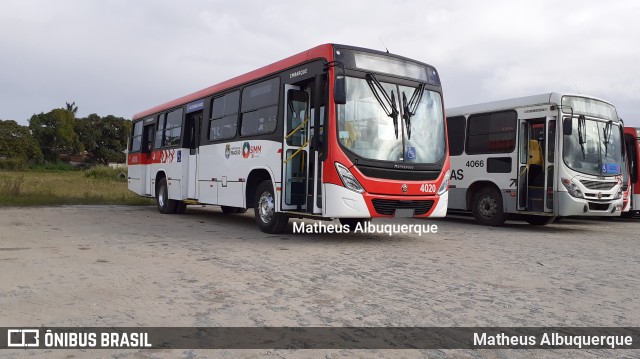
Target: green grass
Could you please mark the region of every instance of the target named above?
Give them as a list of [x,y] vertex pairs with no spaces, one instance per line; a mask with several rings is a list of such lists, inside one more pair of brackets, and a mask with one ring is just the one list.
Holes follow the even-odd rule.
[[[107,167],[95,167],[84,171],[37,171],[33,170],[21,171],[0,171],[0,206],[39,206],[43,205],[100,204],[149,205],[154,204],[153,200],[141,197],[128,190],[125,169],[111,169]],[[125,172],[124,178],[120,173]]]

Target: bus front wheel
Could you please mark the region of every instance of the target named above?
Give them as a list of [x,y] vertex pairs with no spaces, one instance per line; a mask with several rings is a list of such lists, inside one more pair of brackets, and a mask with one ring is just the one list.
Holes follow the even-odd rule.
[[170,214],[175,212],[178,204],[176,200],[172,200],[168,198],[168,189],[167,182],[166,178],[160,178],[158,185],[158,190],[156,194],[157,206],[160,213],[166,214]]
[[270,180],[264,180],[258,187],[256,191],[254,210],[256,223],[263,232],[273,234],[283,232],[288,223],[288,217],[282,213],[276,212],[275,205],[275,198],[273,185]]
[[490,187],[484,187],[473,196],[472,212],[475,219],[481,224],[487,226],[500,226],[507,220],[507,215],[504,211],[502,197],[500,193],[497,189]]

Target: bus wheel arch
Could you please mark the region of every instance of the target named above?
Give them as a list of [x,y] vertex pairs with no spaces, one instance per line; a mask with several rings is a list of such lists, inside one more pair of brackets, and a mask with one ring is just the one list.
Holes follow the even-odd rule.
[[482,181],[474,183],[470,186],[467,192],[467,207],[471,209],[474,217],[480,224],[487,226],[501,226],[506,220],[508,216],[504,209],[504,200],[500,190],[494,183],[487,181]]
[[245,202],[247,208],[253,208],[255,203],[255,198],[258,187],[261,183],[268,180],[273,182],[272,178],[269,172],[265,169],[261,168],[262,169],[253,169],[250,173],[247,179],[245,195]]

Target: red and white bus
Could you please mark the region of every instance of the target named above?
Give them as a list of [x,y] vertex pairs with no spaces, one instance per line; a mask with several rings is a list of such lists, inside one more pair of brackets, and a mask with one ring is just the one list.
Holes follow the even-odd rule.
[[134,116],[128,157],[130,190],[142,196],[155,197],[160,213],[182,213],[188,204],[220,205],[223,213],[237,213],[253,207],[258,225],[263,232],[276,233],[285,229],[289,218],[340,219],[343,225],[355,226],[374,217],[443,217],[446,213],[448,197],[449,167],[441,83],[436,68],[421,62],[379,51],[326,43],[243,75],[139,113]]
[[629,207],[629,211],[624,214],[626,216],[632,216],[640,212],[640,170],[638,162],[640,158],[640,147],[639,143],[640,137],[640,128],[628,127],[624,127],[624,140],[626,152],[626,161],[628,173],[629,192],[628,199],[630,202]]

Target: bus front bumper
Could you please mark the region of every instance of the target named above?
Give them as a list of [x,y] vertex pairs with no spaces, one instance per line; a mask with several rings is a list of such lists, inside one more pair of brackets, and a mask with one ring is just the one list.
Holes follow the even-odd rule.
[[568,192],[558,192],[558,216],[620,216],[623,204],[623,199],[604,202],[589,201],[585,199],[572,197]]
[[422,218],[431,217],[445,217],[448,203],[448,191],[440,196],[435,195],[431,196],[408,196],[386,195],[363,193],[362,194],[354,192],[343,187],[332,184],[325,184],[325,198],[333,198],[325,204],[325,216],[333,218],[359,218],[392,217]]

